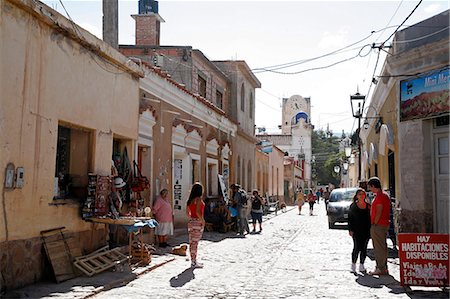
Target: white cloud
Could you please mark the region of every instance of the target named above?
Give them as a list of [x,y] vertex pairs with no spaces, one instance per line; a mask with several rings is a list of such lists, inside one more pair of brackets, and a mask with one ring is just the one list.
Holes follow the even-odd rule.
[[79,26],[80,26],[84,29],[88,31],[99,38],[100,39],[102,39],[102,30],[96,26],[89,23],[80,23]]
[[426,13],[433,14],[439,11],[441,6],[441,5],[437,3],[432,3],[434,4],[427,5],[424,10],[425,10]]
[[347,45],[348,43],[348,37],[349,33],[347,29],[343,28],[342,28],[336,33],[324,32],[321,39],[318,44],[318,47],[322,49],[336,49]]

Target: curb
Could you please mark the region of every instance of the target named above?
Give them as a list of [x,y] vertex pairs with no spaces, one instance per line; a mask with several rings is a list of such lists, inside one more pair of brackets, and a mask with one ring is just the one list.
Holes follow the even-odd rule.
[[90,294],[83,297],[81,298],[91,298],[96,295],[100,293],[126,284],[149,272],[154,270],[166,264],[175,260],[175,258],[171,258],[161,263],[157,264],[156,264],[138,273],[134,273],[130,274],[123,278],[114,281],[103,286],[97,288],[93,290]]

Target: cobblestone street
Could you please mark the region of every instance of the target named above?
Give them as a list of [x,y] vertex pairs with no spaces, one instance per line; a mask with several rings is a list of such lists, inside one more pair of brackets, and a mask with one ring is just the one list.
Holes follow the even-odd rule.
[[[204,264],[204,268],[192,270],[189,261],[183,257],[179,257],[174,261],[146,274],[126,285],[99,294],[94,298],[276,298],[409,298],[399,283],[399,273],[398,258],[389,258],[389,270],[391,275],[378,278],[360,274],[353,274],[349,271],[352,243],[347,231],[344,227],[328,230],[325,206],[322,202],[315,206],[314,216],[309,216],[305,205],[302,216],[298,215],[296,208],[290,207],[286,213],[279,212],[278,216],[270,218],[263,223],[263,232],[259,234],[251,234],[243,238],[235,237],[231,234],[205,233],[199,247],[199,258]],[[369,242],[369,255],[365,266],[371,271],[375,266],[372,246]],[[447,297],[441,292],[426,292],[425,297]]]

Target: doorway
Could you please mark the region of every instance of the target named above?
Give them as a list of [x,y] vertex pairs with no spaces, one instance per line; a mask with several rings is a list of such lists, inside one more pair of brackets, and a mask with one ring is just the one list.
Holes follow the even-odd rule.
[[435,233],[449,233],[449,219],[448,215],[449,207],[449,133],[440,133],[434,135],[434,149],[435,157],[434,161],[435,165],[434,169],[436,202],[435,207],[435,212],[436,226]]

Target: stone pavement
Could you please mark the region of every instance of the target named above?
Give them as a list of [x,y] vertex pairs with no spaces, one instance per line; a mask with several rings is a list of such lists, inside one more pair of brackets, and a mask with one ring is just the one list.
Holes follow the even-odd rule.
[[[206,266],[202,269],[191,269],[188,258],[167,254],[155,255],[150,266],[145,269],[136,269],[132,272],[106,272],[90,278],[82,277],[59,284],[38,284],[17,291],[11,294],[21,298],[126,298],[448,298],[448,294],[443,293],[438,289],[417,289],[412,293],[406,293],[399,283],[399,271],[398,260],[394,251],[390,252],[389,264],[390,276],[373,277],[359,273],[353,274],[349,272],[352,242],[345,227],[329,230],[325,211],[325,207],[323,203],[315,206],[315,216],[307,216],[305,207],[302,215],[298,215],[296,207],[289,207],[286,213],[278,212],[277,216],[272,214],[265,218],[262,233],[246,235],[244,239],[231,233],[223,234],[206,231],[199,246],[199,258]],[[168,242],[176,244],[188,241],[184,230],[179,230],[177,235]],[[369,242],[369,256],[365,264],[368,269],[374,269],[373,248]]]

